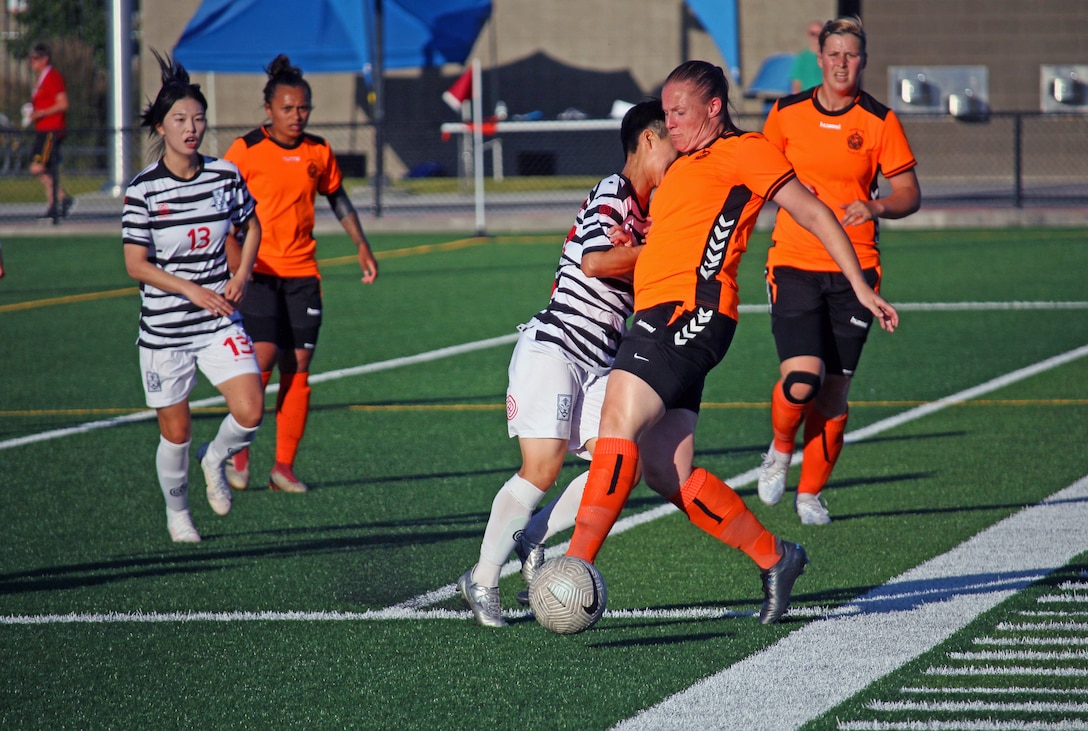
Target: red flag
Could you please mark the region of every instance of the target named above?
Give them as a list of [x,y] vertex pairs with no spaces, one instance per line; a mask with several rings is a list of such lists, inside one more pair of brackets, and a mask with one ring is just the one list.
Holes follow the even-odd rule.
[[464,72],[442,96],[443,100],[456,112],[461,112],[463,102],[471,99],[473,94],[472,81],[472,68],[470,65]]

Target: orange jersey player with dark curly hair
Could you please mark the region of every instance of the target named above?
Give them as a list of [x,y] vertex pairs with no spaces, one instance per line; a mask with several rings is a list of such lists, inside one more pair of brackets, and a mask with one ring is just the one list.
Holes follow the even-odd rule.
[[[267,386],[275,366],[279,368],[280,378],[276,410],[276,457],[269,476],[270,489],[298,493],[309,489],[294,473],[294,463],[308,418],[310,395],[308,376],[322,318],[322,295],[313,232],[316,194],[325,195],[342,226],[357,246],[363,284],[373,283],[379,271],[356,212],[342,185],[342,176],[332,150],[324,139],[304,132],[312,110],[310,85],[286,56],[280,55],[267,67],[268,81],[264,89],[265,111],[271,122],[235,140],[224,157],[237,165],[257,202],[256,211],[264,233],[249,292],[241,307],[247,330],[253,339],[263,382]],[[249,480],[249,451],[243,449],[228,462],[226,474],[232,488],[245,489]]]

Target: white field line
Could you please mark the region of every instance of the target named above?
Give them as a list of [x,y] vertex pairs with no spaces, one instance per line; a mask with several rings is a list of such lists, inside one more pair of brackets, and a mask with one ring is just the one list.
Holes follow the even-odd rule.
[[937,666],[928,668],[924,671],[926,675],[949,676],[963,676],[970,677],[982,675],[1001,676],[1023,676],[1027,677],[1038,676],[1061,677],[1088,677],[1088,668],[1046,667],[1014,666]]
[[[190,622],[227,623],[258,621],[262,622],[297,621],[314,622],[416,620],[456,620],[464,622],[473,618],[470,610],[408,610],[392,607],[386,609],[357,612],[322,611],[290,611],[222,612],[200,611],[155,613],[133,612],[76,613],[49,615],[26,615],[0,616],[0,625],[89,624],[142,623],[186,623]],[[609,617],[635,619],[673,619],[686,620],[705,619],[712,620],[754,616],[752,612],[735,612],[725,608],[692,607],[666,610],[620,610],[609,613]],[[525,618],[531,614],[528,610],[516,610],[503,613],[510,618]]]
[[[313,384],[431,361],[514,342],[518,333],[505,335],[407,356],[345,369],[340,369],[312,375],[309,380]],[[1026,302],[903,303],[896,308],[902,311],[982,311],[1031,309],[1038,310],[1088,309],[1088,302],[1033,301]],[[157,416],[153,410],[145,410],[134,413],[0,441],[0,450],[86,433],[101,429],[151,420]],[[221,395],[191,402],[191,408],[204,408],[222,405],[226,402]],[[740,305],[740,313],[767,314],[767,305]],[[267,386],[266,393],[277,393],[278,383]],[[795,457],[794,464],[800,463]]]
[[1068,636],[1070,637],[980,637],[973,640],[974,644],[979,645],[1014,646],[1029,645],[1041,646],[1088,645],[1088,637]]
[[1006,721],[975,719],[959,719],[948,721],[935,720],[894,722],[876,721],[852,721],[839,723],[836,728],[840,731],[1088,731],[1088,722],[1073,720],[1064,720],[1056,722],[1035,721],[1025,722],[1020,720]]
[[905,711],[929,713],[939,712],[989,711],[1006,712],[1039,713],[1088,713],[1088,703],[1072,702],[1018,702],[1006,703],[986,701],[969,701],[929,702],[899,701],[895,702],[875,701],[865,706],[871,710],[889,712],[901,712]]
[[1088,660],[1088,650],[1044,651],[1022,650],[996,650],[994,651],[976,651],[954,652],[948,653],[948,659],[966,661],[1000,660],[1062,661],[1081,660]]
[[[910,570],[860,598],[859,613],[810,622],[773,645],[708,678],[615,726],[622,731],[711,728],[723,718],[739,729],[777,731],[796,728],[831,709],[963,628],[974,618],[1061,566],[1088,548],[1088,480],[1086,476],[1038,504],[1025,509],[983,531],[961,545]],[[1088,676],[1088,668],[973,667],[929,668],[929,674],[988,675],[1047,675]],[[988,590],[966,588],[993,582]]]
[[[308,380],[312,384],[402,367],[431,361],[514,342],[517,337],[516,333],[439,349],[411,356],[402,357],[346,369],[340,369],[313,375]],[[0,450],[89,432],[135,422],[153,420],[157,414],[154,410],[147,410],[112,418],[90,422],[73,427],[58,429],[6,440],[0,441]],[[221,405],[226,402],[221,395],[191,402],[191,408],[202,408]],[[277,393],[280,386],[276,383],[268,386],[265,393]]]
[[1018,696],[1033,695],[1088,695],[1088,689],[1079,689],[1019,686],[1013,687],[983,687],[971,686],[969,687],[901,687],[899,693],[950,695],[1014,695]]

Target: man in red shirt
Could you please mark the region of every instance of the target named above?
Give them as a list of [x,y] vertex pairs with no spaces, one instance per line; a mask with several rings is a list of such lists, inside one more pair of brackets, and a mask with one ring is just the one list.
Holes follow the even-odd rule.
[[59,186],[54,178],[59,161],[60,144],[66,133],[66,115],[69,105],[64,78],[52,65],[50,48],[40,42],[32,47],[29,56],[29,65],[36,75],[31,104],[32,109],[26,122],[34,124],[36,134],[29,171],[41,181],[49,205],[42,218],[54,218],[68,215],[74,202]]

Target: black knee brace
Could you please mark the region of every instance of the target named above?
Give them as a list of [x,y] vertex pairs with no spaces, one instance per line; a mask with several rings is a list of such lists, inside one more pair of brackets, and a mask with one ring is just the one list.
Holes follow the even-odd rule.
[[[818,375],[804,371],[791,371],[782,380],[782,388],[784,397],[792,403],[802,405],[812,401],[818,393],[821,386],[821,381]],[[802,384],[812,387],[812,391],[808,397],[804,399],[795,399],[791,393],[791,389],[794,384]]]

